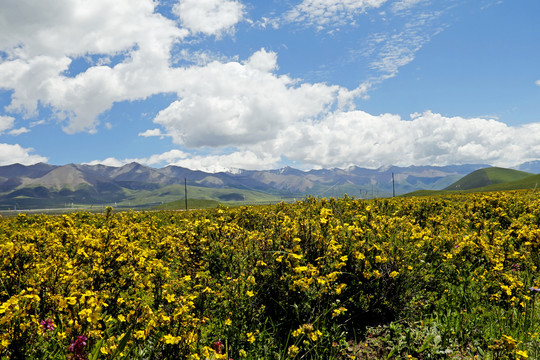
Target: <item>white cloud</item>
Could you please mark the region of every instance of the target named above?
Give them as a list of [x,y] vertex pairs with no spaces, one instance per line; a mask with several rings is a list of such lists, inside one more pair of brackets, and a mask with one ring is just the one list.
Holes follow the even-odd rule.
[[153,165],[165,163],[168,164],[172,164],[180,160],[188,157],[190,155],[180,150],[174,149],[167,152],[160,154],[154,154],[147,158],[138,159],[140,163],[148,165]]
[[290,22],[300,22],[309,25],[316,25],[320,27],[324,27],[328,25],[336,26],[352,20],[354,16],[365,11],[367,8],[378,8],[384,4],[387,0],[304,0],[284,15],[284,20]]
[[232,153],[222,155],[223,147],[208,155],[193,155],[178,151],[154,155],[148,158],[126,159],[123,163],[136,161],[149,165],[173,164],[189,168],[210,171],[220,171],[233,168],[248,169],[268,169],[280,166],[280,161],[285,158],[301,164],[303,168],[327,168],[338,167],[345,168],[352,165],[374,168],[390,164],[403,166],[416,165],[438,165],[480,163],[509,167],[522,162],[540,159],[540,123],[536,123],[513,127],[495,119],[452,117],[447,117],[428,111],[421,114],[417,113],[407,120],[393,114],[372,115],[362,111],[333,111],[318,120],[292,119],[278,130],[273,138],[253,143],[246,143],[236,146],[229,144],[228,149],[232,149]]
[[262,49],[254,53],[245,64],[250,68],[263,72],[272,72],[278,68],[277,63],[277,54],[274,52],[269,52],[264,49]]
[[15,129],[9,131],[8,134],[13,136],[17,136],[22,134],[30,132],[30,130],[24,127],[19,128]]
[[201,66],[205,66],[210,63],[214,61],[225,62],[234,61],[238,61],[238,56],[226,56],[222,54],[209,51],[203,50],[192,51],[188,49],[182,49],[173,55],[172,61],[176,64],[180,63],[185,62],[191,65]]
[[91,165],[103,164],[103,165],[119,167],[129,163],[134,162],[149,166],[153,166],[174,165],[196,170],[200,170],[213,173],[235,169],[255,170],[264,169],[271,169],[276,167],[281,157],[268,154],[261,155],[248,150],[241,150],[228,154],[198,155],[189,154],[180,150],[175,149],[161,154],[155,154],[145,158],[128,158],[120,160],[115,158],[108,158],[104,160],[97,160],[87,163]]
[[[0,15],[0,50],[8,54],[6,60],[0,63],[0,84],[7,89],[13,89],[12,101],[6,110],[35,116],[39,104],[51,106],[58,117],[65,122],[64,130],[70,133],[85,131],[95,132],[98,115],[111,108],[114,102],[142,99],[157,93],[172,91],[171,86],[173,82],[170,76],[170,52],[174,43],[184,38],[189,32],[184,29],[179,29],[173,21],[153,12],[156,2],[149,0],[119,0],[112,3],[107,0],[51,0],[46,3],[24,0],[15,2],[0,0],[2,11]],[[74,77],[67,77],[64,72],[69,68],[73,59],[89,55],[94,54],[107,58],[112,55],[125,54],[124,59],[113,67],[103,65],[93,66]]]
[[179,18],[183,26],[188,29],[194,34],[201,33],[208,35],[214,35],[219,37],[224,32],[230,32],[234,30],[234,26],[243,19],[244,7],[241,2],[230,0],[181,0],[174,6],[173,11]]
[[401,0],[394,2],[392,5],[392,10],[396,12],[404,11],[413,7],[420,3],[427,1],[425,0]]
[[271,71],[277,67],[276,54],[262,49],[254,54],[243,64],[236,62],[223,63],[213,62],[204,67],[191,68],[183,70],[181,87],[178,92],[180,98],[157,115],[153,122],[162,126],[168,135],[172,136],[174,142],[189,147],[205,147],[240,146],[274,139],[283,127],[301,120],[318,117],[336,106],[346,107],[361,91],[349,91],[341,87],[306,83],[297,86],[297,81],[285,75],[279,76]]
[[160,132],[162,131],[158,128],[154,128],[156,129],[149,129],[143,132],[138,134],[139,136],[146,137],[161,137],[164,135]]
[[281,157],[270,154],[260,154],[247,150],[242,150],[230,154],[220,155],[198,156],[194,156],[184,159],[175,161],[171,164],[191,169],[198,169],[204,171],[215,173],[216,172],[228,171],[233,169],[254,170],[271,169],[276,167]]
[[48,158],[37,155],[29,154],[35,150],[31,148],[24,148],[17,144],[14,145],[10,144],[0,143],[0,165],[7,165],[11,164],[18,163],[25,165],[31,165],[40,162],[47,162]]
[[0,114],[0,134],[4,133],[5,131],[11,129],[14,125],[15,118],[8,116],[1,116]]
[[537,80],[536,83],[536,85],[540,86],[540,80]]
[[411,120],[405,120],[396,115],[386,114],[375,116],[359,111],[334,113],[320,123],[307,123],[287,128],[277,146],[286,157],[292,160],[301,160],[312,165],[323,167],[346,167],[353,164],[374,168],[388,164],[403,165],[439,165],[473,163],[487,163],[504,166],[510,166],[522,161],[528,161],[540,157],[540,124],[531,124],[520,127],[511,127],[496,120],[476,118],[447,117],[427,111]]
[[113,157],[110,157],[103,160],[95,160],[84,164],[91,165],[102,165],[114,167],[120,167],[124,165],[132,162],[136,160],[134,159],[129,159],[119,160]]
[[370,66],[377,74],[372,81],[377,82],[396,76],[400,68],[412,62],[415,58],[417,52],[427,43],[444,29],[444,25],[439,20],[443,12],[420,12],[422,13],[412,15],[406,24],[400,29],[390,33],[378,33],[371,36],[366,46],[367,50],[363,50],[364,55],[372,59]]
[[[26,59],[36,56],[48,56],[59,58],[64,56],[75,57],[91,54],[115,54],[130,49],[148,36],[148,32],[162,32],[167,27],[171,27],[173,23],[160,15],[154,13],[155,2],[151,0],[120,0],[112,2],[108,0],[53,0],[36,2],[32,0],[19,0],[15,1],[3,1],[0,16],[0,48],[12,56]],[[176,33],[181,37],[181,31],[176,28]]]
[[51,0],[44,2],[38,2],[31,0],[1,0],[0,27],[0,48],[8,52],[12,56],[26,59],[36,56],[50,56],[56,58],[64,56],[81,56],[87,54],[115,54],[121,51],[130,49],[140,41],[149,30],[158,31],[162,30],[165,19],[160,15],[153,13],[155,4],[152,0],[137,0],[121,1],[95,0],[91,1],[81,0]]

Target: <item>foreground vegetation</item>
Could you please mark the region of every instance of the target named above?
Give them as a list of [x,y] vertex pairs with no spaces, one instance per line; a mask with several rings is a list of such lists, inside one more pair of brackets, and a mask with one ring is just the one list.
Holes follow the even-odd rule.
[[540,198],[533,191],[439,197],[364,200],[309,198],[294,204],[184,212],[116,213],[93,214],[82,212],[62,216],[24,215],[0,220],[0,358],[98,359],[382,359],[386,358],[421,359],[505,359],[540,358],[538,305],[540,253]]

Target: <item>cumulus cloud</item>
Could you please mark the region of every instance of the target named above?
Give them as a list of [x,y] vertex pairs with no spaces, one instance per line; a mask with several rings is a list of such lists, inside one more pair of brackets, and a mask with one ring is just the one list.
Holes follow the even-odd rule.
[[252,170],[269,169],[275,168],[280,160],[279,156],[268,154],[258,154],[249,150],[241,150],[226,154],[196,155],[190,154],[177,149],[174,149],[161,154],[154,154],[148,157],[140,158],[128,158],[124,159],[108,158],[104,160],[97,160],[87,163],[90,165],[95,165],[100,164],[117,167],[134,162],[150,166],[155,166],[172,165],[214,173],[236,169]]
[[352,165],[375,168],[391,164],[400,166],[421,165],[438,165],[480,163],[509,167],[524,162],[540,158],[540,122],[518,126],[509,126],[495,119],[450,117],[428,111],[421,114],[413,114],[409,120],[393,114],[374,115],[361,111],[342,111],[336,110],[317,120],[295,119],[283,126],[272,139],[239,146],[228,146],[225,154],[220,153],[225,148],[219,148],[208,154],[193,154],[178,150],[174,150],[144,158],[119,160],[109,159],[94,162],[118,166],[134,161],[151,166],[161,166],[169,164],[211,172],[222,171],[229,169],[270,169],[279,167],[284,159],[296,162],[304,169],[317,168],[346,168]]
[[138,134],[139,136],[146,137],[161,137],[164,135],[160,132],[162,131],[158,128],[154,128],[156,129],[149,129],[143,132]]
[[4,133],[5,131],[11,129],[14,125],[15,118],[8,116],[0,116],[0,134]]
[[201,147],[240,146],[274,139],[280,130],[288,124],[311,118],[315,118],[335,107],[346,107],[361,90],[352,92],[338,86],[330,86],[319,83],[315,84],[301,83],[285,75],[277,75],[272,72],[277,66],[276,54],[263,49],[253,54],[245,63],[232,62],[226,63],[213,62],[204,67],[192,67],[183,71],[181,88],[177,90],[180,98],[157,115],[153,122],[162,126],[175,143],[191,147]]
[[241,2],[232,0],[180,0],[173,8],[173,12],[178,16],[183,26],[195,34],[200,33],[207,35],[214,35],[219,37],[224,32],[229,32],[233,30],[235,25],[242,20],[244,12],[244,7]]
[[529,124],[518,127],[512,127],[493,119],[449,117],[427,112],[412,120],[401,119],[398,115],[386,114],[375,116],[359,111],[334,113],[322,122],[297,124],[288,128],[278,142],[274,145],[283,155],[292,160],[298,160],[316,167],[346,167],[353,164],[374,168],[389,164],[402,165],[437,165],[479,163],[487,163],[503,166],[512,166],[517,163],[537,159],[540,155],[540,124]]
[[243,150],[241,151],[237,151],[230,154],[198,156],[192,156],[178,160],[172,163],[174,165],[180,166],[191,169],[197,169],[213,173],[218,172],[229,171],[235,169],[252,170],[271,169],[276,167],[281,157],[271,154],[260,154],[247,150]]
[[14,145],[10,144],[0,143],[0,165],[7,165],[15,163],[19,163],[25,165],[31,165],[40,162],[46,162],[48,159],[45,157],[38,155],[30,154],[35,150],[31,148],[24,148],[17,144]]
[[540,80],[537,80],[536,83],[536,85],[540,86]]
[[[13,90],[12,100],[6,111],[23,113],[30,117],[36,115],[38,104],[51,106],[58,118],[64,121],[65,131],[72,133],[83,131],[95,131],[99,115],[112,107],[115,102],[142,99],[157,93],[171,91],[170,70],[170,51],[175,42],[187,37],[188,31],[177,27],[175,23],[154,12],[155,1],[149,0],[120,0],[112,3],[106,0],[85,1],[81,0],[54,0],[39,4],[29,0],[22,0],[17,2],[3,1],[0,16],[0,50],[7,54],[6,60],[0,63],[0,84],[4,88]],[[67,72],[73,60],[91,54],[103,57],[124,54],[124,60],[113,66],[105,66],[106,62],[101,61],[73,77],[68,76]]]
[[91,1],[79,0],[52,0],[45,2],[38,2],[31,0],[19,0],[15,1],[3,0],[0,2],[2,9],[0,16],[0,48],[11,56],[26,59],[38,56],[49,56],[55,58],[60,58],[64,56],[81,56],[87,54],[115,54],[121,51],[129,49],[138,43],[150,30],[161,31],[166,21],[162,16],[154,13],[155,3],[151,0],[137,0],[121,1],[95,0]]
[[476,163],[487,163],[504,166],[514,165],[518,162],[531,160],[540,157],[540,139],[539,124],[531,124],[518,127],[512,127],[494,119],[447,117],[427,111],[411,120],[403,119],[396,115],[386,114],[376,116],[360,111],[334,113],[322,122],[289,127],[278,146],[286,157],[293,160],[303,159],[306,163],[322,167],[346,167],[354,164],[374,168],[388,164],[403,165],[438,165]]
[[284,20],[290,22],[300,22],[309,25],[315,25],[320,27],[324,27],[328,25],[336,26],[352,20],[354,16],[365,11],[369,8],[379,8],[388,0],[304,0],[293,8],[284,15]]

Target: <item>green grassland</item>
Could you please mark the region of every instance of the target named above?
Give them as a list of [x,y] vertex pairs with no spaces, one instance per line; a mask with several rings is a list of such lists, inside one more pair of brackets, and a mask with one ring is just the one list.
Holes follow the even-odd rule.
[[[188,199],[187,204],[187,209],[205,209],[214,208],[221,204],[217,200],[194,199]],[[159,210],[182,210],[186,208],[186,204],[185,199],[177,200],[153,207],[152,209]]]
[[[239,189],[222,189],[192,186],[187,186],[188,199],[194,199],[230,203],[274,203],[283,200],[280,196],[267,194],[251,190]],[[117,203],[121,206],[138,206],[152,204],[162,204],[185,199],[185,189],[183,185],[174,184],[150,191],[146,190],[129,191],[128,195],[125,200]],[[185,205],[180,206],[182,209]]]
[[444,195],[466,193],[499,191],[522,190],[533,190],[537,188],[540,183],[540,175],[535,175],[525,172],[509,169],[494,167],[477,170],[457,181],[443,190],[419,190],[403,195],[404,197],[413,196],[421,196]]
[[467,175],[443,190],[466,190],[484,187],[492,185],[516,181],[523,179],[532,175],[532,174],[525,172],[516,170],[497,167],[491,167],[489,168],[479,169]]

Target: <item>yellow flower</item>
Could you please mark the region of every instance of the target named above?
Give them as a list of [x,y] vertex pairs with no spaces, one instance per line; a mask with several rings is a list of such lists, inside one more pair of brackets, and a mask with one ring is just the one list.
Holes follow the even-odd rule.
[[316,341],[322,336],[322,332],[318,330],[317,330],[310,333],[309,336],[312,341]]
[[397,277],[399,273],[397,271],[393,271],[388,275],[392,278],[393,278]]
[[339,307],[341,308],[335,309],[333,310],[332,317],[336,317],[347,311],[347,309],[343,307]]
[[521,356],[523,358],[528,358],[528,356],[527,351],[518,350],[517,352],[516,350],[516,355]]
[[288,349],[288,353],[289,357],[295,357],[298,353],[300,349],[296,346],[295,345],[291,345]]
[[343,283],[341,284],[339,284],[336,288],[336,294],[340,295],[342,291],[347,285]]
[[502,336],[503,341],[507,343],[510,347],[515,348],[517,345],[517,340],[513,339],[511,336],[503,335]]
[[170,334],[166,335],[165,335],[162,340],[167,344],[177,344],[181,339],[181,337],[176,337]]
[[248,332],[246,335],[247,337],[247,341],[250,343],[254,343],[255,341],[255,337],[253,333],[252,332]]
[[229,318],[228,317],[225,321],[225,326],[230,326],[232,324],[232,320]]
[[144,339],[145,337],[145,332],[143,330],[139,330],[135,332],[134,337],[137,339]]
[[253,291],[247,291],[246,293],[248,297],[253,297],[255,295]]
[[75,305],[77,302],[77,298],[75,297],[67,297],[66,300],[69,305]]

